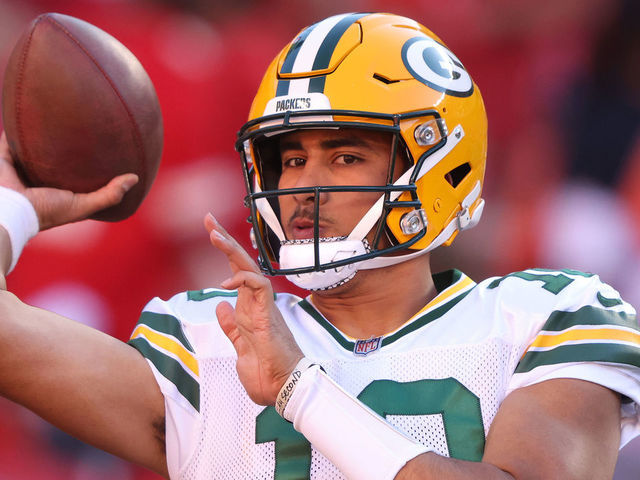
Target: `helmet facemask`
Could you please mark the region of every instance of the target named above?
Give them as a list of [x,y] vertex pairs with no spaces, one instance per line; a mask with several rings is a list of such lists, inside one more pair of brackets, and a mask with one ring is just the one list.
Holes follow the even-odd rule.
[[[411,158],[401,134],[401,123],[420,119],[419,125],[429,125],[428,136],[422,128],[422,143],[431,143],[428,154],[434,154],[447,143],[446,126],[436,111],[416,112],[406,115],[376,115],[365,123],[360,121],[368,116],[368,112],[324,112],[305,112],[294,117],[289,114],[275,115],[263,118],[263,127],[247,124],[240,135],[238,146],[244,158],[243,165],[249,193],[244,202],[250,207],[255,247],[260,251],[259,262],[264,272],[273,275],[284,275],[304,289],[327,289],[340,285],[352,278],[359,269],[372,268],[399,263],[424,251],[402,256],[396,256],[423,238],[426,230],[426,219],[416,192],[415,180],[425,173],[421,169],[429,155],[425,154],[415,163]],[[382,185],[320,185],[301,188],[278,189],[281,166],[278,139],[281,133],[296,129],[327,128],[362,128],[391,133],[391,151],[386,183]],[[327,193],[337,195],[342,192],[376,193],[377,201],[349,234],[342,237],[323,238],[319,234],[318,227],[321,215],[320,196]],[[294,240],[286,238],[280,213],[279,202],[285,195],[311,195],[314,200],[313,216],[314,234],[312,239]],[[389,212],[404,210],[400,227],[410,238],[399,241],[388,226]],[[394,180],[393,174],[398,157],[406,159],[400,178]],[[317,121],[318,113],[326,117],[330,114],[334,121]],[[395,255],[384,259],[372,260],[384,255]]]

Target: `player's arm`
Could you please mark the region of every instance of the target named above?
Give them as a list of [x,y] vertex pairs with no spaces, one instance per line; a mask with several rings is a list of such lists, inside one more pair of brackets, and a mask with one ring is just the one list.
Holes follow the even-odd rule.
[[516,390],[507,397],[501,406],[492,424],[486,443],[484,456],[481,463],[454,460],[429,453],[418,456],[406,464],[396,478],[404,480],[432,478],[464,479],[469,478],[508,479],[596,479],[611,478],[615,467],[620,439],[620,402],[619,395],[604,387],[586,381],[571,379],[554,379]]
[[166,465],[164,447],[164,400],[146,360],[134,348],[103,333],[50,312],[26,305],[9,292],[2,290],[0,296],[0,394],[24,406],[70,434],[97,447],[166,475]]
[[22,246],[18,240],[26,238],[19,230],[24,222],[19,210],[27,208],[26,214],[37,216],[35,231],[83,219],[96,211],[118,203],[128,188],[135,184],[135,176],[125,175],[115,179],[99,191],[81,195],[53,189],[27,189],[20,181],[11,162],[6,141],[3,134],[0,138],[0,188],[0,195],[7,195],[0,205],[0,394],[30,409],[60,428],[85,441],[121,457],[147,467],[166,476],[167,472],[164,447],[164,400],[151,371],[143,357],[133,348],[105,334],[50,312],[26,305],[6,289],[6,277],[10,265],[15,263]]

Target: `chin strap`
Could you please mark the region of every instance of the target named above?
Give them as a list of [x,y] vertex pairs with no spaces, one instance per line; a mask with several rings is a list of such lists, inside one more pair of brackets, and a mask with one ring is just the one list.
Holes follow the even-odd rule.
[[[324,270],[298,274],[287,275],[287,279],[299,287],[309,290],[322,290],[334,288],[345,283],[354,277],[358,269],[358,263],[352,263],[343,266]],[[351,258],[368,253],[369,249],[367,240],[349,240],[345,237],[333,237],[331,238],[321,238],[318,246],[319,264],[324,264]],[[314,242],[312,238],[305,242],[286,242],[281,245],[279,258],[280,267],[284,269],[315,265],[314,250]]]
[[[447,241],[455,232],[469,228],[478,223],[482,212],[484,201],[480,202],[471,215],[469,209],[479,197],[481,192],[481,185],[478,181],[470,193],[461,203],[462,210],[425,249],[403,255],[372,258],[340,267],[319,271],[297,274],[287,275],[288,280],[300,287],[309,290],[329,289],[343,284],[353,278],[358,270],[379,268],[404,262],[422,255]],[[363,217],[347,237],[321,238],[318,247],[318,264],[326,264],[366,254],[370,251],[366,236],[381,218],[385,199],[383,194]],[[266,198],[256,199],[256,206],[265,221],[281,242],[279,261],[281,269],[312,268],[316,265],[314,239],[293,242],[287,240],[277,216]],[[464,130],[460,124],[453,129],[444,146],[427,158],[421,167],[416,180],[422,177],[448,155],[464,136]],[[392,185],[397,186],[407,186],[416,165],[413,165]],[[397,190],[390,193],[389,201],[395,200],[404,192]],[[257,193],[262,191],[256,181],[254,189]]]

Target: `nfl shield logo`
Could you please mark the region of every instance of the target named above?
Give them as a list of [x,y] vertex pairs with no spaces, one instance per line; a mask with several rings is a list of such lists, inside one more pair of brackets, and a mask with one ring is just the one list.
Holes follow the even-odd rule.
[[381,346],[382,336],[378,337],[373,337],[369,339],[363,340],[356,340],[353,352],[357,355],[366,355],[377,350]]

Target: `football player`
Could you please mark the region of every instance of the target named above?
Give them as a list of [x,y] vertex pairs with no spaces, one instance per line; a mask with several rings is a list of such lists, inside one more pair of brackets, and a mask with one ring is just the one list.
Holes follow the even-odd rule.
[[[480,92],[458,58],[431,32],[413,20],[388,14],[346,14],[330,17],[303,30],[271,63],[254,99],[248,123],[240,130],[237,147],[242,157],[258,263],[209,214],[204,221],[212,243],[227,256],[233,275],[217,288],[183,292],[168,300],[153,299],[144,309],[127,345],[53,314],[25,305],[5,290],[0,296],[0,392],[88,442],[176,479],[243,478],[456,479],[611,478],[619,448],[640,433],[640,335],[634,309],[595,275],[571,270],[526,270],[476,283],[458,270],[431,273],[429,252],[479,222],[483,208],[482,189],[486,157],[487,123]],[[26,240],[39,230],[82,218],[103,207],[117,203],[136,178],[130,175],[116,178],[102,190],[86,195],[26,188],[18,181],[4,141],[1,146],[0,260],[6,272],[15,265]],[[311,293],[304,299],[273,291],[266,275],[283,275]]]

